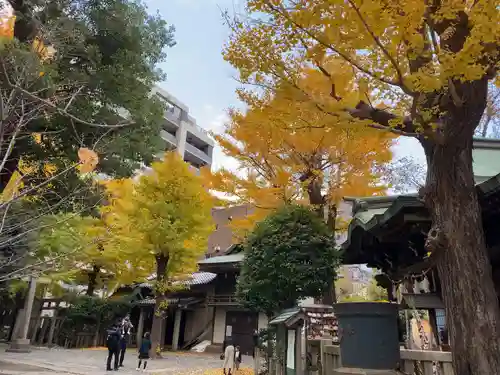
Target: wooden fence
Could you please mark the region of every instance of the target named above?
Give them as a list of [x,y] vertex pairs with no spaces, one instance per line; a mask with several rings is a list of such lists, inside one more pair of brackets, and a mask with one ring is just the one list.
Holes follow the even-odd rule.
[[[405,374],[412,375],[454,375],[452,364],[452,356],[451,352],[414,350],[400,349],[401,369]],[[324,345],[322,354],[323,362],[321,367],[321,375],[332,375],[335,369],[341,367],[340,347],[336,345]]]
[[[28,334],[32,345],[53,347],[51,346],[57,346],[67,348],[88,348],[93,347],[106,346],[107,332],[102,328],[98,333],[94,332],[76,332],[71,334],[63,333],[61,329],[65,319],[62,317],[39,316],[30,319],[30,324]],[[136,342],[135,335],[130,335],[129,339],[128,346],[135,346]]]

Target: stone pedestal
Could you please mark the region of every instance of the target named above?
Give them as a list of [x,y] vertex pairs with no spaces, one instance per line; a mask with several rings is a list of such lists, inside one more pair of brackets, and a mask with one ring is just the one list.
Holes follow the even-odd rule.
[[333,375],[399,375],[402,374],[394,370],[384,370],[370,369],[352,368],[340,367],[342,368],[338,368],[333,371]]
[[31,351],[30,339],[16,339],[10,342],[9,348],[6,349],[6,352],[25,353],[30,353]]

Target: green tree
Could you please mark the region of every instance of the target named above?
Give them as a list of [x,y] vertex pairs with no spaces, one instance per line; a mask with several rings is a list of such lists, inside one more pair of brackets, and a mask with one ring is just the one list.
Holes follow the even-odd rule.
[[100,333],[104,332],[112,323],[116,322],[117,318],[122,318],[129,312],[132,306],[131,301],[125,298],[116,300],[103,299],[98,297],[80,296],[67,298],[70,305],[68,308],[62,310],[60,313],[64,318],[59,334],[59,339],[67,339],[71,341],[77,333],[86,332],[94,333],[93,346],[97,346]]
[[0,131],[2,135],[0,153],[0,191],[4,191],[14,175],[19,172],[22,176],[23,213],[9,202],[3,201],[1,207],[0,279],[6,280],[13,277],[14,265],[23,268],[27,253],[24,234],[38,230],[30,224],[39,221],[45,215],[61,212],[74,212],[84,215],[96,215],[102,196],[94,181],[95,175],[81,176],[74,167],[77,160],[78,150],[84,146],[100,154],[99,172],[112,176],[127,176],[143,162],[148,164],[164,146],[159,134],[163,115],[163,106],[156,96],[150,96],[151,87],[165,76],[156,66],[165,59],[165,48],[173,46],[173,28],[157,15],[149,15],[142,2],[133,0],[57,0],[49,2],[34,0],[9,1],[15,12],[15,20],[11,31],[7,22],[2,24],[0,52]]
[[299,299],[307,297],[321,297],[325,289],[330,285],[329,280],[334,280],[336,275],[335,270],[339,263],[340,256],[336,249],[334,236],[323,221],[316,213],[305,207],[293,205],[288,205],[281,208],[257,224],[245,242],[245,258],[237,286],[237,294],[244,306],[256,311],[260,311],[272,316],[283,309],[293,307]]
[[129,179],[111,181],[106,185],[109,195],[109,205],[103,209],[107,225],[113,228],[113,240],[116,247],[134,249],[136,257],[152,263],[156,269],[156,301],[152,332],[153,350],[158,354],[161,335],[162,312],[166,306],[165,293],[180,286],[178,282],[196,270],[197,262],[206,250],[208,237],[213,229],[211,211],[214,199],[204,187],[201,178],[195,174],[176,152],[165,154],[164,160],[152,163],[151,170],[136,181]]
[[375,277],[371,279],[369,284],[367,288],[367,297],[369,301],[387,301],[388,297],[387,292],[385,289],[378,285],[377,281]]
[[[152,86],[165,77],[156,65],[165,60],[165,48],[173,45],[173,31],[159,15],[149,15],[142,2],[133,0],[56,0],[48,3],[35,0],[9,1],[16,12],[13,41],[4,46],[0,52],[1,63],[7,79],[2,79],[0,86],[5,111],[4,118],[9,118],[9,126],[4,129],[4,140],[13,139],[13,148],[2,148],[0,160],[6,159],[1,172],[1,187],[4,187],[21,160],[37,165],[40,160],[48,160],[60,168],[74,160],[78,147],[94,148],[101,156],[99,171],[114,176],[127,176],[143,162],[147,164],[164,147],[160,136],[163,108],[157,97],[150,95]],[[40,41],[50,46],[55,53],[48,55]],[[65,185],[54,185],[64,191]],[[11,106],[4,105],[9,97]],[[56,193],[49,196],[56,199]],[[22,114],[21,107],[27,109]]]

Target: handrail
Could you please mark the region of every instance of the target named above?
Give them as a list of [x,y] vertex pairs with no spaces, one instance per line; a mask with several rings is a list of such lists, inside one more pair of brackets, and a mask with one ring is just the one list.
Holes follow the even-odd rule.
[[238,300],[234,294],[229,294],[227,295],[218,295],[208,296],[206,297],[206,301],[208,305],[213,305],[234,304],[239,304]]
[[[452,352],[424,350],[418,350],[400,349],[401,368],[405,374],[412,375],[418,374],[425,375],[433,375],[437,374],[444,375],[454,375],[452,363]],[[336,345],[324,345],[323,354],[325,359],[325,363],[322,367],[323,370],[321,375],[332,375],[334,370],[341,366],[340,346]]]

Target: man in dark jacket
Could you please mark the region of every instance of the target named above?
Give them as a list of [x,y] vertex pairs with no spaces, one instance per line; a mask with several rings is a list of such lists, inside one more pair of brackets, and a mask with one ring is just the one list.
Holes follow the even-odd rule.
[[120,345],[121,331],[119,325],[115,322],[107,331],[107,345],[108,351],[107,364],[106,371],[112,371],[111,364],[112,359],[114,355],[114,370],[117,371],[118,369],[119,353]]

